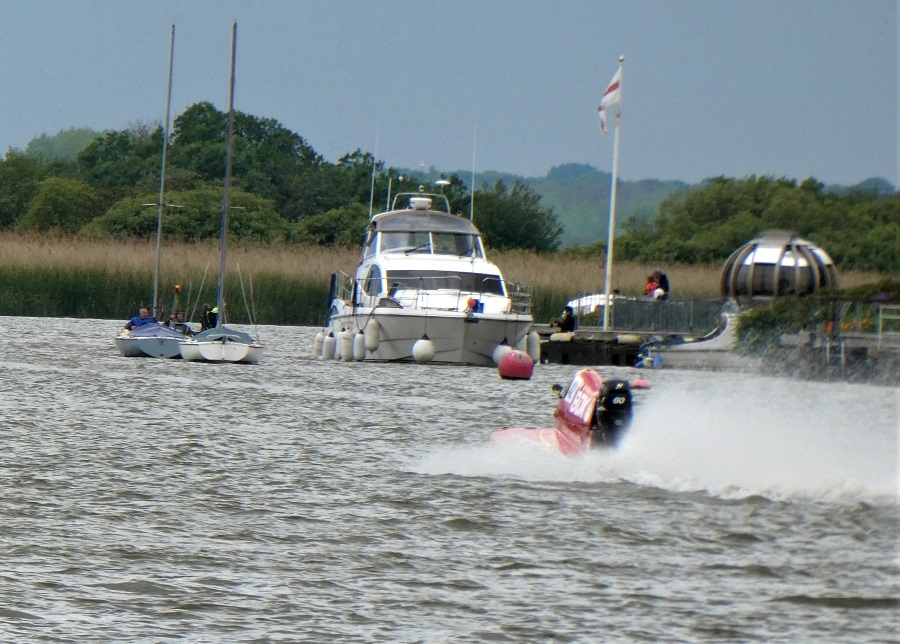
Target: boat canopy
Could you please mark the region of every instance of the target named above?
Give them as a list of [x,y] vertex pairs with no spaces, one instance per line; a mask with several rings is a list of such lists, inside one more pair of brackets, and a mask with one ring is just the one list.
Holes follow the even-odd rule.
[[151,324],[146,324],[139,327],[135,327],[128,331],[128,336],[132,338],[158,338],[165,337],[178,339],[182,339],[186,336],[171,327],[156,323]]
[[201,332],[195,335],[193,339],[197,342],[203,341],[208,342],[221,340],[249,344],[254,342],[253,337],[248,333],[224,326],[219,327],[214,327]]

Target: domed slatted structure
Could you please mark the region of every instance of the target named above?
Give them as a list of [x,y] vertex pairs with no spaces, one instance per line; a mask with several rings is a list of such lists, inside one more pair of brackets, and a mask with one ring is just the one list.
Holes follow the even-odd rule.
[[724,265],[720,284],[723,297],[753,297],[798,296],[808,295],[822,288],[838,288],[838,276],[832,260],[824,250],[788,231],[771,230],[742,246],[731,255]]

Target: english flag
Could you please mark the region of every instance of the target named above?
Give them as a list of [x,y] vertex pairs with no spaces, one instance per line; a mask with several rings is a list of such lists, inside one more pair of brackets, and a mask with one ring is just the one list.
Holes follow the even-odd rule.
[[622,69],[621,65],[603,94],[598,110],[600,121],[600,127],[603,134],[607,133],[606,120],[606,110],[612,107],[618,107],[621,103],[621,83]]

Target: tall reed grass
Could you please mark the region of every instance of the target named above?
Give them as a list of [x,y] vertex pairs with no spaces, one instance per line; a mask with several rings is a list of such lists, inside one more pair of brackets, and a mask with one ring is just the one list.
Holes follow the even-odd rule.
[[[0,314],[22,316],[83,317],[125,320],[152,302],[152,284],[157,248],[153,239],[97,240],[47,235],[0,233]],[[260,245],[236,243],[228,246],[226,294],[230,322],[243,323],[254,321],[262,324],[319,325],[325,322],[330,274],[339,269],[352,275],[359,257],[359,249],[278,244]],[[507,280],[530,284],[534,287],[533,314],[539,322],[557,316],[566,302],[581,294],[603,292],[605,262],[604,258],[573,258],[560,255],[540,255],[522,251],[492,252],[488,256],[501,268]],[[164,310],[183,309],[197,321],[201,304],[214,302],[220,248],[213,242],[188,243],[165,240],[162,245],[159,281],[159,304]],[[673,299],[718,298],[721,266],[657,266],[629,263],[615,263],[612,285],[624,295],[642,295],[648,272],[662,267],[671,279]],[[879,280],[876,273],[841,273],[841,286],[850,287]],[[176,302],[173,285],[182,286]]]

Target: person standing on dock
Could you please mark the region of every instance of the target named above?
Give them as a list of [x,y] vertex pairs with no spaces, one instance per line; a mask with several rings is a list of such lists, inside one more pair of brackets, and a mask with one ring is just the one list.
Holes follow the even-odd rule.
[[670,283],[666,274],[660,269],[655,269],[653,275],[656,279],[658,286],[654,299],[660,300],[664,300],[668,299],[670,290]]
[[573,314],[574,312],[572,306],[565,306],[562,320],[558,321],[554,320],[551,324],[551,326],[555,326],[559,328],[559,333],[571,333],[575,331],[576,327],[576,320]]

